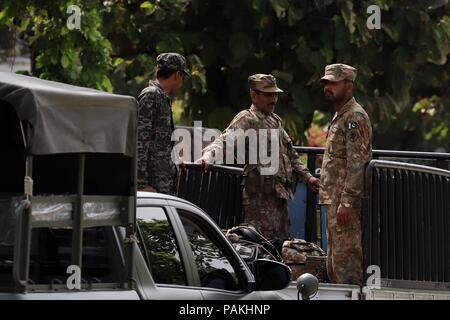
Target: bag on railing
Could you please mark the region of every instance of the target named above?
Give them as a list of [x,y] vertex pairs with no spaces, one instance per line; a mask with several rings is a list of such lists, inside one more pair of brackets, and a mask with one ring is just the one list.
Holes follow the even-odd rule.
[[258,259],[267,259],[282,262],[282,258],[279,252],[273,244],[259,233],[255,227],[247,224],[243,224],[224,231],[225,234],[241,257],[242,257],[249,267],[251,268],[254,261]]
[[304,273],[310,273],[316,276],[320,282],[327,282],[326,257],[325,252],[316,244],[300,239],[293,239],[284,241],[281,253],[284,263],[290,267],[292,271],[292,280],[296,281],[298,277]]

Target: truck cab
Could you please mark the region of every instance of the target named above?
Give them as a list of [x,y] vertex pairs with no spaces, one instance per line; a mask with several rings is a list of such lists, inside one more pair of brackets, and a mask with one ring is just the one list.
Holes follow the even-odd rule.
[[285,265],[275,261],[262,259],[256,260],[251,270],[236,251],[211,217],[200,208],[185,200],[172,196],[156,193],[138,192],[137,213],[138,249],[136,253],[140,258],[135,261],[144,262],[144,265],[135,265],[136,275],[139,279],[140,292],[146,298],[154,299],[235,300],[240,299],[273,300],[282,299],[277,290],[285,288],[290,281],[290,269]]

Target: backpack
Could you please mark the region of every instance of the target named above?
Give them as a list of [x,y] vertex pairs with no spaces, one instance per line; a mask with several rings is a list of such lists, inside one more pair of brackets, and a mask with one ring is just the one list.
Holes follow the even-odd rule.
[[279,252],[273,244],[273,243],[262,236],[255,227],[247,224],[243,224],[224,231],[225,235],[230,241],[234,248],[252,270],[253,262],[258,259],[267,259],[282,262],[282,258]]
[[317,277],[320,282],[327,282],[326,255],[324,251],[316,244],[300,239],[284,240],[281,253],[284,263],[290,267],[292,271],[292,280],[296,281],[298,277],[304,273],[310,273]]

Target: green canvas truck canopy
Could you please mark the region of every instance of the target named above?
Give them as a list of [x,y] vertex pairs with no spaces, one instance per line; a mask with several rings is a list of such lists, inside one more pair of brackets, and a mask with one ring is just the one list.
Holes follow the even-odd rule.
[[[77,266],[87,278],[84,289],[117,288],[132,288],[132,252],[135,221],[136,193],[136,143],[137,103],[134,98],[21,75],[0,72],[0,152],[3,156],[0,168],[0,258],[0,290],[23,292],[30,290],[68,290],[66,284],[60,279],[66,279],[66,268],[70,265]],[[124,261],[120,262],[104,261],[101,254],[92,253],[92,248],[85,245],[84,238],[99,237],[111,237],[111,228],[125,228],[125,238],[131,240],[123,245]],[[53,245],[48,245],[48,237],[59,243],[70,243],[67,247],[48,255]],[[121,263],[123,271],[114,274],[104,273],[105,267],[112,263]],[[103,244],[101,239],[93,243]],[[83,259],[90,254],[90,259]]]
[[29,152],[34,155],[40,155],[62,153],[118,153],[133,156],[136,136],[135,131],[137,118],[136,111],[137,102],[133,97],[108,93],[97,90],[60,83],[17,74],[0,72],[0,93],[1,107],[6,103],[10,104],[15,109],[20,120],[29,122],[28,142]]

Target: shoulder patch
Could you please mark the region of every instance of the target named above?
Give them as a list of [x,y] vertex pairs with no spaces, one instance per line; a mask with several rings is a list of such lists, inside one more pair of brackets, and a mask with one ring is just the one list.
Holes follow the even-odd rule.
[[347,128],[350,130],[353,129],[357,129],[359,126],[357,122],[350,122],[349,121],[348,126]]

